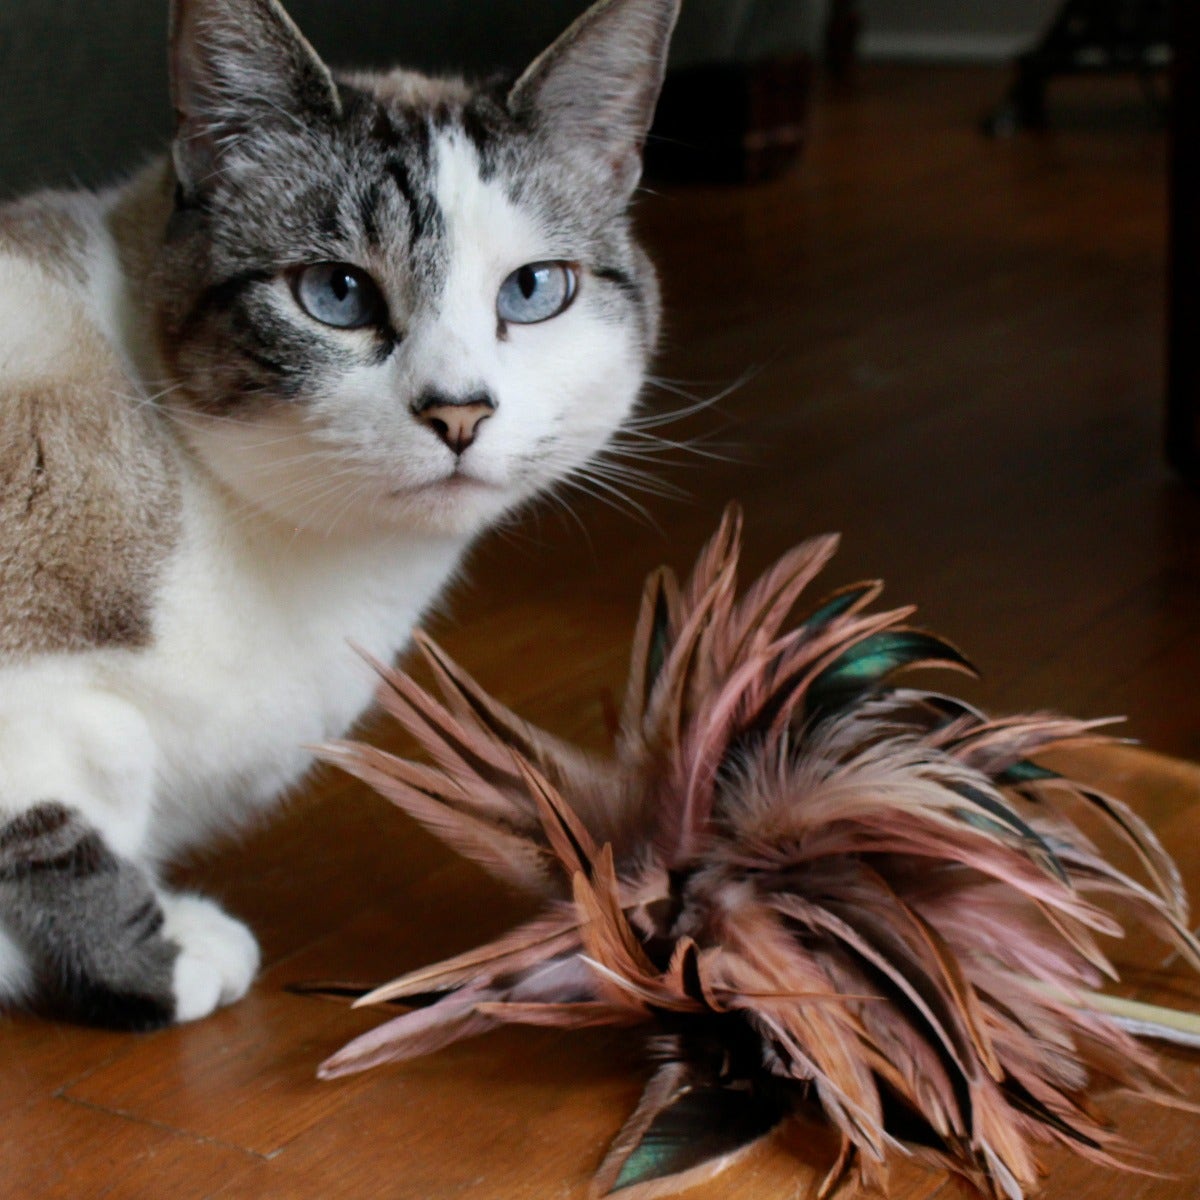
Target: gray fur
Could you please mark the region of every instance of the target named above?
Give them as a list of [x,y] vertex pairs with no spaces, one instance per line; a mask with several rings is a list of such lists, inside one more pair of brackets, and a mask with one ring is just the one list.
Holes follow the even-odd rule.
[[149,879],[139,867],[112,854],[98,833],[70,808],[50,801],[25,811],[0,829],[0,905],[8,931],[21,944],[33,967],[39,1004],[55,1014],[96,1025],[148,1028],[169,1022],[175,1015],[171,972],[180,949],[162,935],[163,914]]

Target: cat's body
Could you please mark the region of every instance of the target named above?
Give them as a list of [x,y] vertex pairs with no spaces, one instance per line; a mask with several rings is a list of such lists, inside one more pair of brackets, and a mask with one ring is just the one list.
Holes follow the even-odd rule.
[[179,0],[173,38],[173,85],[181,123],[174,156],[106,194],[43,194],[0,209],[0,998],[26,998],[82,1019],[133,1026],[198,1016],[246,991],[258,963],[252,935],[208,901],[163,890],[159,871],[173,855],[267,807],[308,769],[310,745],[343,732],[370,702],[374,678],[351,644],[385,660],[401,648],[480,530],[592,456],[632,407],[655,336],[659,303],[651,269],[630,237],[625,211],[675,9],[674,0],[608,0],[581,21],[506,94],[400,73],[333,80],[273,0]]

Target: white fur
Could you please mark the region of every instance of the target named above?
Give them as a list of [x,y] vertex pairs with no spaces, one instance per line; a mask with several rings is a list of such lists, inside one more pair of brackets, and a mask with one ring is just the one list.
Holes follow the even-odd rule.
[[156,767],[155,744],[148,725],[136,706],[101,688],[82,662],[66,659],[37,668],[3,671],[0,692],[0,793],[7,811],[51,799],[77,809],[95,826],[103,830],[110,848],[126,856],[140,855],[146,843],[154,797]]
[[7,386],[17,386],[68,370],[75,357],[69,336],[73,321],[58,321],[49,331],[43,328],[43,307],[30,301],[33,296],[42,297],[57,309],[63,311],[80,308],[78,302],[67,287],[50,278],[35,264],[11,254],[0,253],[0,335],[0,374]]

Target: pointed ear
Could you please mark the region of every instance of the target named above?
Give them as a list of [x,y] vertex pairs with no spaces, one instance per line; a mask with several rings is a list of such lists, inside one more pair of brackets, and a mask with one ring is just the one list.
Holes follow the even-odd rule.
[[338,93],[329,71],[277,0],[172,0],[169,57],[171,92],[177,122],[174,155],[178,177],[186,193],[195,194],[221,169],[223,156],[245,135],[268,125],[315,119],[335,119],[341,114]]
[[562,153],[611,183],[624,203],[640,178],[642,150],[662,85],[670,37],[678,15],[680,0],[602,0],[586,12],[525,71],[508,96],[510,114],[532,126],[550,140],[552,151]]

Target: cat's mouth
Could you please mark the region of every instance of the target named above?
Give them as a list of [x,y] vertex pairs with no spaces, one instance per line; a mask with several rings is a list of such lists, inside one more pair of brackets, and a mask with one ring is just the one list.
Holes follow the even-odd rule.
[[485,524],[512,506],[517,499],[510,484],[487,479],[470,472],[455,470],[435,479],[393,486],[389,491],[390,509],[407,526],[455,536],[475,533]]
[[443,495],[477,491],[498,491],[500,486],[495,483],[455,468],[453,472],[437,479],[417,484],[405,485],[393,488],[390,493],[391,497],[400,498],[422,495]]

